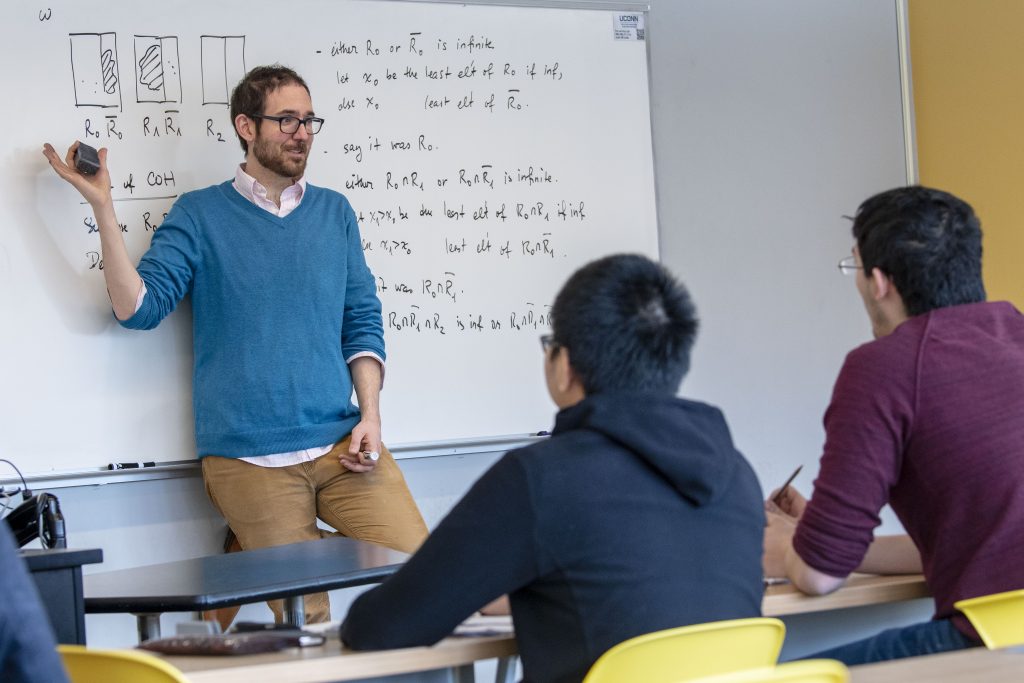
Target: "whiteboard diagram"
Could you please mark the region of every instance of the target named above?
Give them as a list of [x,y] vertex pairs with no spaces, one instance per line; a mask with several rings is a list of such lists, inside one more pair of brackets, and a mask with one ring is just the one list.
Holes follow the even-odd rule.
[[166,103],[181,103],[181,90],[180,63],[178,49],[178,38],[174,36],[150,36],[134,35],[137,102]]
[[227,36],[201,35],[202,84],[203,104],[228,104],[231,90],[244,76],[246,72],[244,54],[245,36]]
[[120,108],[122,104],[121,99],[119,70],[116,45],[116,33],[77,33],[69,34],[71,46],[71,62],[75,93],[76,106],[83,107]]

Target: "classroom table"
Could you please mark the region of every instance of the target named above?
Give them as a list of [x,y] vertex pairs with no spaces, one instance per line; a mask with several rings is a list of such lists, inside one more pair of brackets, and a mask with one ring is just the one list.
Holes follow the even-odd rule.
[[58,643],[86,645],[84,614],[82,565],[102,562],[103,556],[101,549],[23,549],[20,554],[30,572],[48,616]]
[[762,604],[763,615],[775,617],[897,602],[931,597],[922,574],[898,575],[879,575],[853,574],[840,589],[828,595],[812,596],[804,594],[789,583],[770,586],[766,588]]
[[284,597],[286,623],[303,625],[303,594],[380,582],[393,573],[406,561],[408,555],[379,545],[338,536],[268,548],[230,553],[88,575],[84,578],[85,613],[131,613],[137,616],[140,641],[160,637],[160,613],[202,611]]
[[[240,657],[165,657],[168,661],[185,672],[191,682],[215,681],[247,683],[253,680],[267,680],[312,683],[355,680],[378,676],[393,675],[451,667],[454,672],[454,681],[473,681],[472,661],[499,657],[498,681],[507,681],[515,674],[511,664],[517,652],[514,635],[510,632],[505,635],[468,638],[450,637],[435,646],[371,652],[355,652],[341,646],[336,637],[323,647],[295,648],[272,654]],[[886,576],[854,575],[837,591],[827,596],[807,597],[789,584],[768,586],[763,603],[763,611],[766,616],[778,616],[880,604],[929,597],[922,575]]]
[[977,682],[992,683],[1017,683],[1024,680],[1024,652],[1014,648],[992,651],[979,647],[960,651],[850,667],[851,683],[905,683],[909,681],[927,681],[931,683],[973,683]]

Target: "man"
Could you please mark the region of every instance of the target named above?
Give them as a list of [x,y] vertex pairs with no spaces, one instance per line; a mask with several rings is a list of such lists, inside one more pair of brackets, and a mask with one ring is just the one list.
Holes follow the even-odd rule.
[[[836,590],[854,570],[876,573],[924,573],[937,606],[931,622],[886,631],[874,637],[819,654],[855,664],[963,648],[979,643],[970,622],[952,606],[960,599],[1024,587],[1024,495],[1024,318],[1009,302],[986,303],[981,274],[981,229],[972,207],[948,193],[922,187],[906,187],[879,194],[862,203],[853,221],[854,255],[839,266],[853,272],[876,339],[852,351],[845,360],[824,420],[827,440],[810,502],[788,489],[779,508],[770,511],[766,537],[765,574],[785,574],[805,593],[822,594]],[[882,507],[888,502],[899,517],[908,535],[871,539]]]
[[552,307],[552,335],[542,337],[548,391],[559,410],[550,439],[507,454],[474,485],[408,563],[382,585],[357,598],[342,627],[342,640],[358,650],[433,644],[474,611],[501,595],[508,594],[526,681],[580,681],[600,654],[620,642],[640,634],[693,623],[759,615],[763,590],[760,560],[764,519],[757,480],[743,456],[734,448],[722,412],[706,405],[674,396],[687,369],[698,322],[687,293],[662,267],[641,256],[617,255],[594,261],[571,276]]
[[[182,195],[170,211],[136,270],[130,261],[115,217],[105,150],[100,151],[101,170],[93,176],[79,174],[72,165],[76,142],[62,162],[48,143],[43,151],[54,170],[81,193],[95,212],[104,258],[104,275],[116,318],[127,328],[154,328],[186,294],[191,294],[194,320],[194,406],[197,442],[207,492],[246,550],[321,537],[317,516],[343,534],[412,553],[426,535],[426,528],[392,457],[382,445],[378,401],[384,357],[381,305],[363,255],[355,215],[344,195],[305,182],[304,173],[311,146],[323,120],[315,116],[308,87],[296,72],[278,65],[253,69],[232,92],[230,113],[245,156],[232,181]],[[307,621],[329,620],[329,601],[324,593],[306,599]],[[280,621],[280,600],[270,604]],[[354,387],[359,408],[349,401]]]
[[27,572],[7,523],[0,520],[0,625],[0,672],[5,683],[60,683],[68,680],[56,648],[56,642],[48,615],[39,598],[36,586]]

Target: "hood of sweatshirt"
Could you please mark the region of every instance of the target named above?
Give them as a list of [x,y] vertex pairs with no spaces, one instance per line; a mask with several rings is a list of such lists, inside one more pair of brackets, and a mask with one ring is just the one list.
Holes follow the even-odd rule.
[[560,411],[557,416],[552,436],[571,430],[586,430],[598,433],[630,452],[663,476],[686,498],[697,507],[713,502],[728,487],[743,457],[733,445],[727,424],[721,411],[713,406],[676,397],[636,393],[610,393],[589,396],[579,403]]

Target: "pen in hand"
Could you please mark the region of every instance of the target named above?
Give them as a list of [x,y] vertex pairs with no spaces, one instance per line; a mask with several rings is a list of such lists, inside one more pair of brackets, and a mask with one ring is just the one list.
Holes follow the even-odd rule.
[[802,464],[796,468],[796,469],[779,489],[771,501],[777,506],[780,506],[783,494],[800,472],[802,469]]

